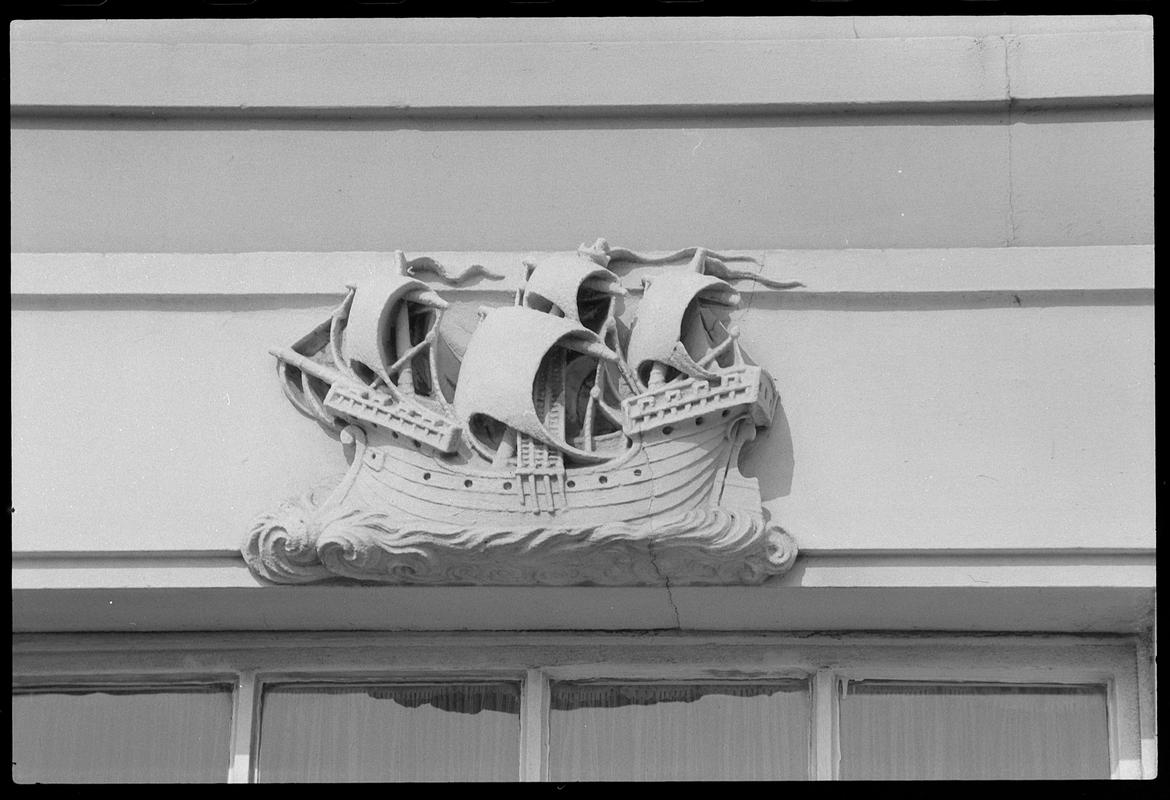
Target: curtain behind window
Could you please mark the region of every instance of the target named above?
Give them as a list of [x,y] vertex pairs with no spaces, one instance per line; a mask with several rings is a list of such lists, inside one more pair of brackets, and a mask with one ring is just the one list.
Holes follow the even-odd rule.
[[226,782],[229,767],[232,696],[230,686],[159,690],[143,689],[44,691],[14,694],[12,708],[13,780],[19,783],[42,783]]
[[804,779],[808,778],[810,701],[807,682],[787,682],[767,684],[635,684],[554,683],[551,688],[549,747],[549,776],[552,781],[597,780],[765,780]]
[[844,779],[872,780],[893,779],[1048,779],[1109,778],[1110,763],[1104,687],[1048,687],[911,684],[907,683],[851,682],[840,702],[840,776]]
[[405,685],[390,686],[273,686],[263,693],[258,778],[262,781],[282,782],[413,781],[516,781],[519,777],[519,686],[515,684]]

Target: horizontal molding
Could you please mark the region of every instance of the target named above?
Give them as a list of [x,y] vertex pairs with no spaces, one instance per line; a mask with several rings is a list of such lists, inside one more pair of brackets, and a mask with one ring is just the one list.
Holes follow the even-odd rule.
[[[801,296],[836,296],[846,301],[864,296],[1002,294],[1018,306],[1038,300],[1033,294],[1066,295],[1079,303],[1152,302],[1155,248],[1151,245],[1108,246],[873,250],[796,250],[739,251],[762,261],[762,274],[778,280],[799,280],[805,286],[791,290],[773,290],[742,280],[738,285],[742,294],[773,295],[799,305]],[[324,302],[343,293],[345,285],[392,267],[392,253],[360,252],[330,253],[13,253],[10,292],[18,298],[51,297],[135,298],[265,296],[318,296]],[[443,292],[511,293],[522,283],[524,258],[540,258],[545,252],[425,252],[454,271],[477,263],[504,276],[501,280],[475,279],[463,287],[443,287]],[[637,294],[643,278],[664,267],[617,265],[624,287]]]
[[[578,103],[573,105],[422,106],[418,107],[313,105],[309,106],[235,106],[23,105],[10,107],[10,119],[27,127],[48,124],[108,123],[111,119],[160,123],[200,122],[225,125],[252,122],[301,122],[363,123],[392,121],[401,124],[441,121],[504,122],[567,122],[587,120],[594,124],[680,120],[694,121],[735,119],[740,122],[782,116],[814,119],[861,113],[870,118],[878,115],[907,117],[903,122],[912,122],[911,116],[968,113],[994,114],[1006,112],[1009,103],[1002,100],[915,102],[900,99],[860,104],[848,101],[816,103],[802,102],[741,103],[607,104]],[[1142,95],[1107,98],[1063,98],[1052,101],[1011,101],[1011,107],[1024,111],[1096,107],[1131,108],[1150,106],[1151,97]]]
[[695,121],[736,119],[741,122],[789,116],[806,120],[839,119],[844,115],[865,115],[866,120],[897,117],[902,124],[914,124],[915,117],[951,114],[1003,114],[1009,111],[1030,112],[1053,110],[1152,108],[1152,94],[1103,96],[1079,95],[968,101],[941,100],[927,103],[910,100],[886,100],[863,103],[849,101],[823,102],[631,104],[528,105],[416,107],[378,106],[169,106],[23,105],[10,107],[10,119],[25,125],[60,124],[83,126],[88,121],[105,124],[112,120],[164,123],[245,124],[249,122],[352,123],[391,122],[402,124],[468,120],[474,123],[567,122],[586,120],[594,124],[681,120]]
[[761,40],[936,37],[940,36],[1078,33],[1113,31],[1152,31],[1152,17],[1138,15],[990,16],[850,16],[608,17],[410,18],[382,19],[234,19],[229,22],[214,19],[18,20],[11,27],[12,41],[52,43],[84,42],[155,43],[210,42],[245,44],[315,43],[326,37],[332,42],[349,44],[440,43],[491,43],[628,41]]
[[1006,37],[1008,88],[1011,98],[1019,101],[1068,99],[1133,95],[1153,96],[1153,37],[1133,32],[1109,32],[1093,34],[1065,34],[1042,36]]
[[[983,550],[815,551],[802,554],[793,570],[756,588],[737,587],[736,591],[764,592],[802,588],[1011,588],[1070,587],[1155,588],[1155,552],[1151,549],[1120,550],[1103,548],[1066,550]],[[14,590],[260,588],[237,551],[74,552],[12,553],[12,586]],[[541,588],[569,596],[580,591],[611,591],[603,587]],[[444,587],[394,587],[395,591],[442,593]],[[479,587],[483,593],[518,591],[508,587]],[[683,587],[687,592],[719,592],[723,589]],[[665,590],[649,588],[629,591],[661,592]]]
[[12,43],[12,106],[190,107],[227,108],[237,107],[438,109],[571,107],[583,103],[596,107],[795,103],[985,101],[1006,97],[1003,41],[947,37],[915,40],[791,40],[782,42],[596,42],[448,44],[436,43],[283,44],[160,43]]
[[757,587],[673,588],[482,588],[310,587],[261,588],[13,589],[13,632],[284,631],[763,631],[920,631],[1092,633],[1139,633],[1151,625],[1155,590],[1149,587],[1048,586],[1044,587],[921,587],[779,588]]
[[588,35],[566,36],[567,20],[544,27],[530,19],[525,27],[553,38],[515,38],[497,26],[478,27],[465,19],[448,27],[431,20],[427,34],[411,39],[409,26],[380,25],[365,35],[351,26],[316,21],[313,29],[291,25],[241,30],[237,21],[191,25],[171,20],[125,27],[125,23],[80,25],[16,24],[10,44],[11,105],[15,114],[31,115],[96,108],[113,115],[155,112],[238,114],[259,108],[275,116],[373,111],[398,114],[563,113],[576,109],[592,113],[692,113],[703,108],[790,111],[868,109],[882,106],[980,104],[1040,100],[1152,102],[1152,30],[1135,21],[1133,30],[1101,24],[1103,30],[1070,32],[1056,22],[1049,33],[998,33],[973,20],[968,35],[951,35],[961,27],[907,19],[902,36],[890,24],[874,28],[879,35],[860,36],[865,21],[842,19],[813,22],[797,19],[788,30],[784,20],[675,24],[670,35],[621,33],[621,20],[583,22]]
[[[524,658],[524,650],[612,647],[628,651],[670,652],[678,648],[715,647],[742,647],[809,648],[863,647],[879,659],[881,651],[936,651],[958,647],[974,653],[1021,647],[1030,653],[1047,653],[1092,648],[1107,652],[1118,651],[1126,658],[1141,638],[1129,633],[1085,635],[1061,633],[1031,633],[1024,636],[912,631],[849,631],[844,641],[841,632],[696,632],[662,631],[569,633],[565,632],[518,633],[507,631],[470,632],[460,636],[455,644],[444,631],[371,632],[358,643],[351,634],[331,631],[291,632],[257,630],[248,632],[154,633],[145,636],[132,633],[16,634],[12,637],[12,653],[24,657],[83,652],[90,655],[128,653],[176,654],[180,659],[190,652],[216,653],[263,649],[285,664],[292,652],[301,651],[312,659],[314,654],[390,649],[397,651],[465,650],[479,652],[505,650],[513,657]],[[572,656],[559,656],[548,661],[572,661]]]

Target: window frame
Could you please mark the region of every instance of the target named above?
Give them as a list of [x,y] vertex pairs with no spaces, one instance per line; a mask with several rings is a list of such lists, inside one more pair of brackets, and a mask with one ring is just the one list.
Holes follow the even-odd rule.
[[247,777],[246,783],[259,783],[261,729],[263,721],[263,702],[265,689],[292,685],[301,686],[336,686],[359,687],[418,685],[432,685],[448,683],[463,685],[513,683],[518,686],[520,703],[517,748],[519,756],[515,780],[521,780],[520,766],[525,748],[524,728],[525,688],[526,679],[524,675],[505,677],[498,675],[475,675],[459,674],[453,677],[446,675],[436,679],[433,674],[382,674],[371,677],[356,677],[351,673],[322,672],[306,674],[302,672],[291,678],[282,677],[281,673],[265,673],[254,680],[253,698],[248,721],[233,732],[242,740],[246,737],[249,743],[246,766],[241,766]]
[[551,711],[551,684],[555,682],[593,682],[609,684],[639,685],[654,684],[707,684],[724,685],[738,683],[754,685],[765,683],[802,682],[807,684],[809,702],[807,772],[809,781],[816,780],[816,723],[815,672],[799,669],[788,670],[778,669],[759,674],[748,671],[734,677],[718,674],[693,675],[686,665],[679,665],[678,675],[657,675],[653,677],[599,677],[592,674],[588,677],[562,677],[563,673],[575,675],[580,671],[576,666],[533,671],[540,673],[539,677],[543,682],[543,703],[540,708],[542,731],[541,781],[549,781],[548,738],[550,729],[549,718]]
[[230,693],[231,710],[228,752],[222,754],[230,777],[239,700],[239,694],[235,685],[235,675],[230,673],[216,674],[200,672],[189,675],[182,673],[149,673],[121,675],[101,674],[82,677],[72,673],[47,674],[36,677],[19,674],[16,669],[15,649],[12,696],[61,693],[118,691],[130,693],[135,689],[149,691],[161,690],[168,691],[201,688],[221,687]]
[[1153,695],[1144,642],[1136,636],[901,634],[608,634],[350,633],[231,633],[105,634],[21,634],[13,637],[13,689],[187,684],[234,684],[229,783],[256,781],[262,691],[269,684],[307,682],[367,683],[374,682],[513,681],[521,685],[519,781],[547,781],[548,721],[551,681],[714,682],[809,680],[810,702],[809,780],[836,780],[839,775],[839,688],[842,681],[885,680],[939,683],[970,682],[1027,685],[1105,685],[1111,778],[1128,779],[1154,776]]
[[913,685],[952,686],[962,685],[986,687],[991,686],[1042,687],[1068,686],[1072,687],[1103,686],[1106,704],[1106,733],[1111,780],[1121,778],[1122,765],[1117,706],[1117,682],[1114,674],[1097,671],[1084,671],[1069,669],[1046,673],[1043,680],[1019,677],[987,679],[982,671],[974,671],[969,674],[962,670],[945,678],[928,677],[933,673],[923,672],[924,677],[905,677],[902,673],[896,677],[878,676],[868,673],[863,677],[852,677],[853,670],[840,670],[833,675],[834,734],[832,771],[835,781],[840,779],[841,758],[840,735],[840,703],[851,682],[884,682]]

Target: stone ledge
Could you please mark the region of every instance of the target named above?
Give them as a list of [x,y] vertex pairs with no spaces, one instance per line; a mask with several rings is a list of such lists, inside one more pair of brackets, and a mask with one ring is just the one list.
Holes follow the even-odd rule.
[[[801,280],[805,287],[780,291],[749,283],[739,283],[740,293],[799,295],[824,294],[952,293],[973,292],[1153,290],[1154,245],[916,249],[791,250],[742,251],[763,261],[763,274],[771,278]],[[340,298],[345,284],[368,276],[394,263],[390,252],[257,252],[239,253],[12,253],[10,290],[13,295],[120,295],[143,296],[192,295],[325,295]],[[443,293],[512,293],[522,280],[522,260],[544,253],[528,252],[427,252],[436,260],[457,269],[477,262],[504,276],[502,280],[476,280],[463,287],[443,287]],[[619,265],[623,286],[637,295],[642,277],[664,268],[660,266]]]
[[[795,589],[924,588],[1155,588],[1155,551],[1143,549],[919,550],[842,550],[803,552],[789,572],[769,579],[762,586],[709,589],[672,587],[671,592],[742,591],[761,593]],[[12,588],[16,590],[262,589],[274,590],[249,573],[238,551],[160,551],[112,552],[13,552]],[[663,590],[622,587],[557,587],[554,591],[640,591],[651,592]],[[390,587],[390,591],[445,591],[447,587]],[[532,591],[524,587],[476,587],[475,591]]]
[[144,108],[230,114],[261,108],[272,114],[315,111],[328,115],[373,108],[385,114],[490,113],[562,113],[573,108],[591,113],[656,113],[711,106],[782,111],[964,103],[1007,103],[1014,99],[1152,98],[1152,30],[1109,30],[1068,33],[992,33],[972,23],[969,35],[932,35],[909,23],[902,37],[862,37],[852,28],[819,38],[783,38],[768,24],[755,39],[725,38],[696,29],[680,40],[621,41],[607,26],[589,41],[469,41],[437,32],[432,41],[330,40],[329,25],[308,38],[244,40],[228,26],[185,27],[171,22],[150,33],[122,40],[119,26],[62,28],[64,36],[43,37],[44,27],[16,27],[11,39],[11,105],[18,114],[40,114],[96,107],[115,115]]
[[139,42],[172,43],[199,41],[246,44],[317,43],[326,29],[330,40],[339,43],[488,43],[630,41],[712,41],[934,37],[962,35],[1007,35],[1151,31],[1154,23],[1149,15],[1109,15],[1017,16],[891,16],[691,17],[501,18],[294,19],[233,19],[230,24],[211,19],[67,20],[19,20],[11,27],[13,41],[36,42]]
[[1155,601],[1153,587],[929,588],[812,588],[728,587],[665,589],[661,588],[509,588],[456,587],[432,588],[310,586],[306,587],[148,589],[14,589],[12,597],[14,632],[299,630],[362,631],[416,630],[485,631],[562,630],[895,631],[1134,633],[1149,625]]

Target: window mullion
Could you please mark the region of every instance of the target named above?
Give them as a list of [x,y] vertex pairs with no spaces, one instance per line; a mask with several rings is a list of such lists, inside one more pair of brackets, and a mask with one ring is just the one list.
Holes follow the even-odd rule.
[[252,739],[254,710],[258,701],[255,672],[245,671],[238,674],[237,679],[233,713],[233,725],[231,739],[231,760],[228,776],[228,783],[250,783],[252,775]]
[[822,781],[836,780],[837,752],[837,734],[836,675],[830,670],[817,670],[813,678],[813,764],[812,774],[815,780]]
[[[1139,640],[1135,649],[1138,702],[1137,712],[1140,742],[1141,774],[1142,779],[1154,779],[1157,774],[1157,750],[1156,727],[1156,701],[1155,676],[1151,674],[1150,666],[1156,662],[1156,651],[1152,657],[1147,637]],[[1156,628],[1151,637],[1156,644]]]
[[547,750],[549,699],[549,684],[547,676],[541,669],[528,669],[524,683],[521,729],[521,749],[520,780],[526,782],[539,782],[547,779]]

